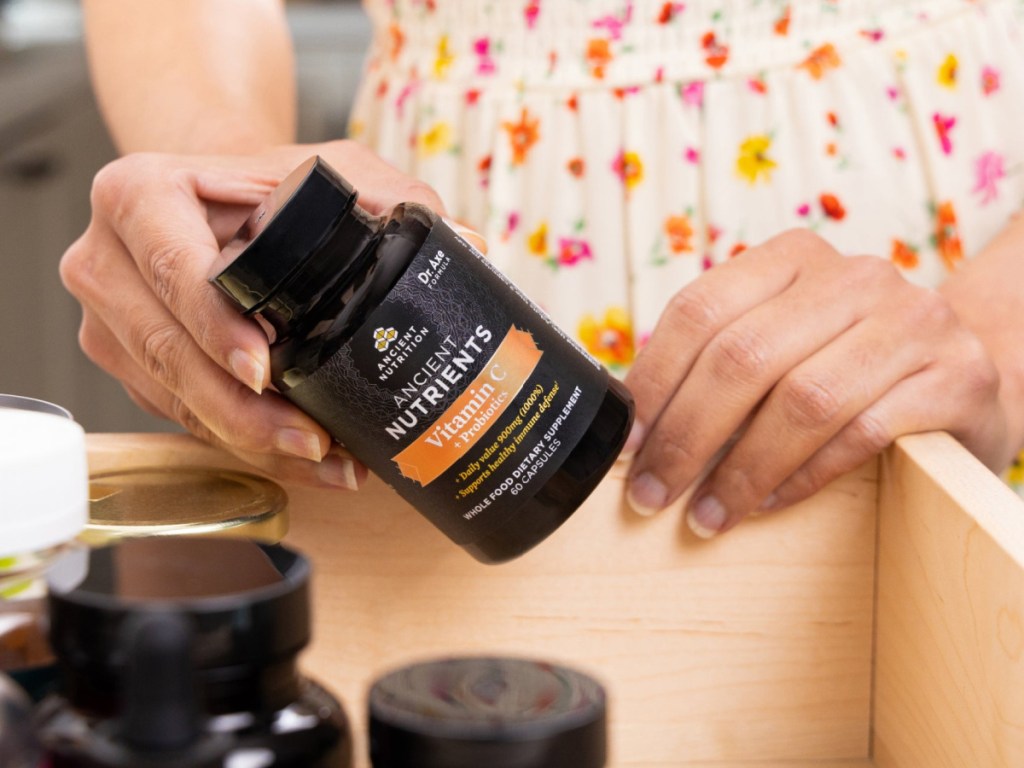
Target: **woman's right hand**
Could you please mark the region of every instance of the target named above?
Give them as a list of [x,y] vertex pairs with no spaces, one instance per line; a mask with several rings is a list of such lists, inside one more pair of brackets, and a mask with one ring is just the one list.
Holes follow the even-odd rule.
[[224,448],[260,470],[289,482],[355,489],[367,470],[330,439],[321,426],[270,388],[268,341],[257,323],[238,314],[206,280],[219,251],[252,210],[295,166],[314,154],[322,155],[360,190],[360,204],[375,213],[402,201],[420,202],[444,215],[443,203],[430,187],[399,172],[368,150],[348,140],[314,145],[291,145],[248,156],[127,155],[98,172],[92,190],[92,219],[86,231],[66,252],[61,263],[61,279],[84,308],[79,340],[88,357],[120,381],[133,400],[147,412],[174,420],[205,441]]

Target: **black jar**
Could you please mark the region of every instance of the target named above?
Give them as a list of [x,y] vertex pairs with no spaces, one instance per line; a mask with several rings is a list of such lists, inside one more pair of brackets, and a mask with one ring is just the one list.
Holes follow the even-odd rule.
[[605,690],[595,679],[574,669],[537,660],[494,657],[463,657],[425,661],[400,668],[376,680],[368,695],[371,761],[374,768],[603,768],[607,760],[607,707]]
[[85,580],[71,590],[50,590],[51,641],[58,660],[61,691],[40,703],[34,726],[53,768],[143,768],[160,765],[187,768],[241,764],[273,768],[351,768],[351,742],[348,723],[341,705],[320,685],[298,674],[297,656],[310,640],[309,561],[287,548],[237,539],[154,537],[125,540],[90,552]]
[[287,177],[255,211],[223,251],[212,279],[245,314],[259,316],[271,330],[271,378],[277,390],[313,417],[450,538],[483,563],[495,563],[514,558],[543,540],[572,515],[610,468],[627,437],[634,413],[629,392],[431,210],[417,204],[402,203],[378,218],[356,205],[357,192],[319,158],[312,158]]

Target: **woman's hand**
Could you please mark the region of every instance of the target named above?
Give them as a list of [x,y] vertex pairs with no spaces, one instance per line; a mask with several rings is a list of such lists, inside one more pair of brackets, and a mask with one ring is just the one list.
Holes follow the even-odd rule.
[[688,505],[688,524],[704,538],[729,529],[749,514],[775,510],[797,502],[881,451],[901,434],[933,430],[948,431],[991,467],[1006,464],[1013,452],[999,395],[1000,376],[983,343],[964,326],[942,294],[907,283],[887,261],[874,257],[845,257],[808,230],[793,230],[746,251],[684,288],[674,297],[625,382],[637,398],[637,425],[626,448],[637,451],[630,473],[629,498],[636,510],[649,513],[667,506],[700,479]]
[[269,383],[268,340],[256,323],[236,313],[206,279],[219,251],[256,204],[289,172],[309,156],[319,153],[361,190],[360,204],[376,212],[401,201],[418,201],[443,214],[443,204],[431,188],[397,171],[358,144],[340,141],[317,145],[281,147],[259,155],[240,157],[181,156],[157,154],[128,155],[103,168],[95,179],[92,196],[93,216],[87,231],[65,252],[60,271],[67,288],[83,305],[80,345],[93,361],[120,380],[132,399],[148,412],[174,420],[199,437],[224,448],[258,468],[285,480],[354,489],[366,471],[332,442],[321,426],[267,387]]

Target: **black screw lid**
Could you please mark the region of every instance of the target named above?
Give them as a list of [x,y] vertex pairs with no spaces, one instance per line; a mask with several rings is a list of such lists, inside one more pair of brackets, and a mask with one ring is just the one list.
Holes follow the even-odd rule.
[[309,583],[310,565],[302,555],[284,547],[237,539],[177,537],[150,537],[124,540],[88,553],[88,568],[83,580],[71,589],[51,584],[49,599],[51,642],[67,684],[86,688],[91,699],[100,696],[117,700],[132,654],[125,627],[145,615],[177,613],[191,625],[191,657],[200,678],[215,681],[252,674],[258,670],[293,659],[310,639]]
[[210,279],[247,312],[253,312],[314,255],[318,247],[332,232],[339,222],[355,205],[357,191],[319,157],[315,156],[306,161],[289,174],[252,213],[233,238],[223,249]]
[[603,687],[591,677],[565,667],[528,659],[472,657],[428,661],[401,668],[376,681],[369,692],[370,745],[373,768],[603,768],[607,760],[606,699]]

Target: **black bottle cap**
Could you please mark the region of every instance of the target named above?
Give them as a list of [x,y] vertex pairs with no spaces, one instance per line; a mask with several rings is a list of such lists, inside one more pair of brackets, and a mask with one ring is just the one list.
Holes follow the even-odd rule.
[[590,677],[572,669],[529,659],[473,657],[435,660],[411,665],[390,673],[374,683],[369,694],[370,749],[373,768],[603,768],[607,760],[606,697],[602,686]]
[[73,701],[86,701],[99,710],[117,710],[124,697],[123,682],[130,677],[132,634],[124,629],[144,615],[174,612],[187,619],[191,628],[190,655],[202,686],[213,687],[258,676],[261,670],[289,663],[311,639],[308,587],[311,566],[303,556],[280,545],[263,545],[248,540],[186,537],[150,537],[125,540],[88,552],[87,572],[81,582],[69,588],[51,584],[49,599],[51,642],[61,669],[66,694]]
[[252,213],[233,238],[223,249],[210,279],[248,313],[259,311],[262,303],[275,294],[285,282],[313,256],[321,243],[329,237],[339,222],[355,205],[357,191],[319,157],[314,156],[292,171]]

